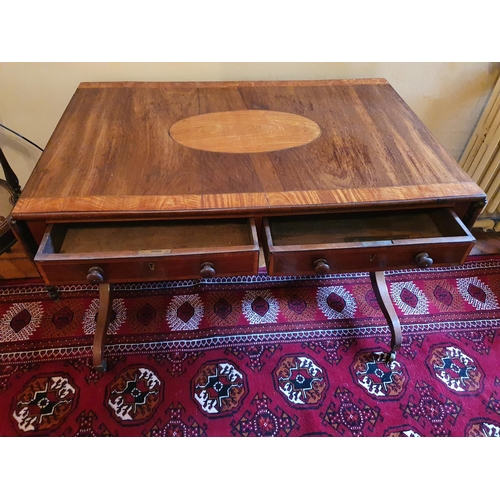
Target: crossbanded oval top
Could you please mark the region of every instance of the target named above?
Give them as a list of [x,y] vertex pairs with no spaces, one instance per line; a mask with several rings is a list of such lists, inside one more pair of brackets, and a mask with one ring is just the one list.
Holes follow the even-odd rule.
[[235,111],[216,112],[192,116],[178,121],[170,128],[170,136],[177,142],[183,145],[194,149],[222,153],[259,153],[277,151],[304,145],[313,141],[321,135],[321,129],[317,123],[305,117],[291,113],[266,110],[241,110]]

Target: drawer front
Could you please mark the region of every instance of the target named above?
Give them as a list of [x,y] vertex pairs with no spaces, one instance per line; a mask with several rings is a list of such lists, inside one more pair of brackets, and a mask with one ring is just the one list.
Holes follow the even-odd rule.
[[[214,277],[257,274],[258,268],[258,250],[226,253],[183,255],[155,258],[151,257],[116,259],[98,259],[55,262],[37,262],[40,273],[48,284],[80,283],[89,281],[87,277],[91,269],[96,267],[102,270],[103,281],[113,283],[119,283],[139,281],[155,281],[189,279],[201,279],[203,267],[211,267],[214,271]],[[202,266],[207,263],[211,266]]]
[[35,263],[47,284],[81,283],[154,281],[188,279],[257,274],[258,270],[259,247],[255,225],[251,218],[225,221],[179,222],[130,223],[56,224],[48,226],[35,259]]
[[270,253],[266,261],[270,275],[302,275],[325,274],[345,272],[364,272],[419,267],[415,258],[422,254],[427,254],[433,261],[433,265],[456,265],[463,262],[472,248],[471,244],[463,243],[450,247],[450,245],[422,245],[408,246],[404,248],[384,247],[365,249],[331,249],[298,251],[294,250]]
[[[274,224],[272,220],[264,220],[264,249],[269,275],[308,275],[347,272],[364,272],[421,267],[457,265],[463,263],[473,246],[475,239],[457,217],[451,212],[442,210],[432,216],[439,227],[428,230],[414,231],[415,234],[401,236],[401,230],[389,217],[387,227],[394,228],[396,237],[392,240],[384,227],[384,240],[376,240],[377,230],[369,226],[374,221],[369,219],[367,224],[370,234],[366,239],[353,237],[352,225],[336,222],[330,226],[325,219],[325,231],[346,227],[349,235],[343,242],[341,233],[336,231],[333,242],[316,230],[313,224],[298,218],[297,231],[293,234],[293,220],[275,219]],[[411,214],[408,214],[409,219],[408,223],[411,227]],[[383,221],[377,221],[383,227]],[[424,237],[428,232],[431,237]]]

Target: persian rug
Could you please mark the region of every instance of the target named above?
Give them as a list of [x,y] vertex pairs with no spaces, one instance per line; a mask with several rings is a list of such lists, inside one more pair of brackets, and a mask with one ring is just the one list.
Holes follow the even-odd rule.
[[270,277],[266,275],[173,282],[127,284],[114,286],[113,314],[105,354],[109,368],[104,374],[92,370],[91,347],[98,306],[96,286],[60,286],[60,300],[51,300],[40,282],[6,282],[0,285],[0,436],[471,436],[500,436],[500,257],[468,261],[461,267],[386,272],[388,288],[402,325],[403,345],[391,367],[385,359],[391,336],[366,273],[303,277]]

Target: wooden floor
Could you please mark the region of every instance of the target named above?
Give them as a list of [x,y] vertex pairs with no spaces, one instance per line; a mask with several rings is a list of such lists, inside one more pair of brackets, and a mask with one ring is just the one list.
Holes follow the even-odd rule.
[[34,264],[29,260],[20,244],[16,243],[10,250],[0,255],[0,279],[14,279],[33,278],[37,278],[40,276]]
[[476,229],[472,229],[472,233],[476,239],[476,242],[470,254],[472,256],[483,255],[500,254],[500,232],[487,231],[487,232],[480,228]]

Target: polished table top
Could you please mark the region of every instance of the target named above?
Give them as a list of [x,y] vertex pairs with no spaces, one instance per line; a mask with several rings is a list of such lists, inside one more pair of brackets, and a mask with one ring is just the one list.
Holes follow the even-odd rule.
[[82,83],[77,89],[24,189],[12,215],[17,220],[102,219],[108,218],[189,217],[211,214],[275,214],[297,209],[303,212],[330,211],[406,205],[415,206],[453,205],[455,200],[482,203],[485,194],[456,163],[386,80],[382,79],[327,81],[154,83],[148,82]]
[[[99,285],[99,310],[93,344],[93,363],[96,370],[105,371],[104,345],[112,313],[111,283],[253,274],[258,272],[259,241],[263,246],[269,274],[302,275],[369,269],[375,294],[393,335],[388,360],[392,363],[401,344],[401,328],[382,273],[388,268],[463,262],[475,240],[465,227],[473,223],[485,201],[485,195],[454,161],[389,84],[381,79],[344,81],[196,83],[82,83],[76,91],[13,210],[13,230],[35,261],[47,285],[85,281]],[[325,240],[325,236],[354,228],[355,239]],[[421,216],[425,217],[424,232],[416,230]],[[375,239],[368,229],[373,229],[379,220]],[[180,237],[174,239],[172,229],[180,229]],[[235,232],[233,226],[243,226],[245,230]],[[402,218],[397,231],[391,226]]]

